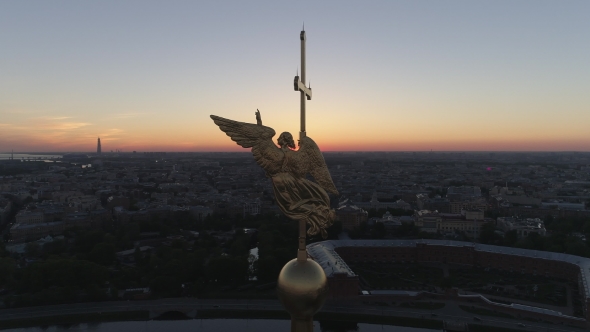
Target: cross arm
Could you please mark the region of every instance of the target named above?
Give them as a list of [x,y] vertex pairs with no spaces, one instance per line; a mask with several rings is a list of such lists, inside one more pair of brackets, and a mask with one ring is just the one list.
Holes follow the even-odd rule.
[[300,80],[299,76],[295,76],[294,81],[294,91],[303,91],[307,98],[307,100],[311,100],[312,96],[312,89],[305,86],[305,84]]

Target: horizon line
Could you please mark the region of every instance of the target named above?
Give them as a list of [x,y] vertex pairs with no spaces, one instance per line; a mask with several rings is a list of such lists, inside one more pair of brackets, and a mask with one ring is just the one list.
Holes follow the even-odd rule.
[[[329,150],[320,152],[325,153],[467,153],[465,152],[472,153],[590,153],[590,151],[576,150],[505,150],[358,150],[354,151],[350,150]],[[161,153],[241,153],[251,153],[251,151],[196,151],[169,151],[165,150],[155,151],[144,151],[130,150],[132,151],[118,152],[102,152],[103,155],[114,154],[120,154]],[[98,152],[80,151],[50,151],[46,152],[40,151],[9,151],[7,152],[0,152],[0,154],[64,154],[73,153],[96,154]]]

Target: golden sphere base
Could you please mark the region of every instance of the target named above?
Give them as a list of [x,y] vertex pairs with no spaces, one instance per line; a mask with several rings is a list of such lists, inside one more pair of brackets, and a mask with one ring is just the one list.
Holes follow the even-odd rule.
[[324,271],[319,264],[310,259],[303,260],[293,259],[286,264],[280,272],[277,284],[277,291],[279,299],[292,318],[291,327],[291,332],[313,332],[313,315],[320,310],[326,299],[327,291],[327,279]]

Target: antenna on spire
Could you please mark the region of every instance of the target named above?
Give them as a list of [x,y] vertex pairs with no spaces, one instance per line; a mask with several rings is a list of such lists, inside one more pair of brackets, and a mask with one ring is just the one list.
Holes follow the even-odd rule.
[[298,68],[297,66],[296,76],[299,76],[298,72]]
[[303,23],[302,31],[305,31],[304,24],[304,20]]

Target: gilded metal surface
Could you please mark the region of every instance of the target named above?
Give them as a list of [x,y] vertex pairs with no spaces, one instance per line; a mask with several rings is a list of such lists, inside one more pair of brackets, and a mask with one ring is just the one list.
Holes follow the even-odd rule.
[[283,305],[295,320],[309,320],[322,306],[325,301],[327,293],[327,279],[323,270],[319,264],[312,260],[308,259],[304,261],[293,259],[284,266],[279,275],[277,286],[278,296]]
[[[297,257],[286,264],[280,272],[277,284],[277,290],[280,301],[291,315],[291,332],[313,332],[313,316],[322,306],[327,296],[327,279],[324,271],[318,263],[307,258],[306,241],[306,224],[310,225],[307,234],[312,235],[320,233],[327,238],[326,228],[332,224],[335,218],[335,212],[330,207],[330,200],[327,192],[338,194],[321,153],[316,143],[307,136],[305,126],[305,100],[311,100],[312,93],[311,86],[306,86],[305,61],[305,30],[300,33],[301,45],[301,78],[297,75],[294,80],[294,89],[301,92],[300,100],[301,112],[301,127],[298,151],[291,133],[283,132],[278,138],[278,148],[272,140],[276,133],[272,128],[263,126],[259,110],[255,113],[257,124],[239,122],[212,115],[211,117],[221,130],[240,146],[251,149],[256,162],[265,170],[272,183],[277,205],[289,218],[299,221],[299,245]],[[305,177],[310,173],[316,182],[312,182]]]
[[[330,200],[326,191],[334,194],[338,194],[319,148],[311,138],[306,136],[299,141],[299,149],[294,151],[296,147],[292,135],[284,131],[277,140],[279,148],[271,141],[275,134],[274,129],[262,125],[259,111],[256,111],[257,124],[245,123],[227,119],[213,115],[211,117],[221,130],[240,146],[251,149],[256,162],[265,170],[273,185],[277,205],[290,219],[307,222],[310,226],[306,234],[313,235],[320,233],[325,239],[327,235],[326,228],[332,224],[335,218],[335,212],[330,207]],[[306,179],[306,174],[311,174],[317,183]]]

